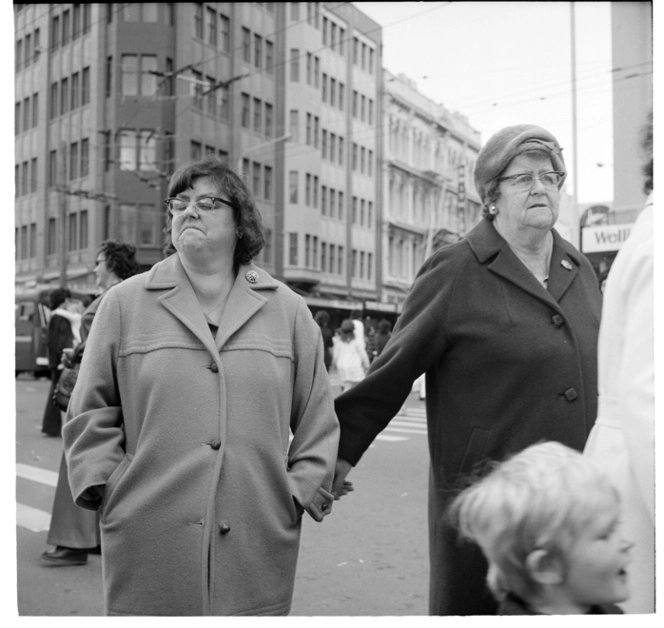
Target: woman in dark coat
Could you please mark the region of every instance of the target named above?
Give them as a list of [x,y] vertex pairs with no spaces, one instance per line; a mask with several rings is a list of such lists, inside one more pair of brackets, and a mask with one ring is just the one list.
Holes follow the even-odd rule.
[[50,295],[50,309],[52,313],[48,326],[47,336],[48,340],[48,355],[51,378],[51,383],[44,412],[42,424],[42,433],[51,436],[61,436],[62,421],[60,410],[53,401],[53,393],[61,375],[61,359],[63,350],[74,346],[74,338],[70,321],[66,318],[53,312],[62,306],[66,306],[71,296],[71,292],[66,288],[55,288]]
[[[63,452],[55,494],[47,544],[55,546],[53,550],[43,552],[40,558],[41,564],[48,567],[82,565],[87,563],[89,552],[94,551],[100,546],[99,517],[97,512],[81,508],[74,503],[68,481],[65,456]],[[103,297],[108,289],[138,272],[139,265],[136,259],[136,247],[130,244],[109,240],[103,242],[96,256],[94,272],[97,284],[103,291],[83,312],[80,334],[82,343],[87,339],[95,314]]]
[[499,460],[540,440],[554,440],[581,451],[595,419],[597,407],[597,344],[601,298],[594,272],[588,260],[552,228],[558,216],[560,189],[567,174],[559,145],[550,133],[534,125],[520,125],[501,130],[486,143],[476,160],[475,185],[483,203],[484,219],[460,242],[437,251],[424,263],[404,304],[402,314],[382,355],[375,360],[365,380],[336,399],[336,411],[342,427],[334,489],[337,499],[349,489],[345,476],[401,407],[417,377],[426,372],[428,434],[431,464],[429,488],[430,584],[430,614],[435,615],[494,615],[497,606],[485,585],[487,565],[478,549],[462,544],[444,520],[445,508],[468,474],[488,460]]

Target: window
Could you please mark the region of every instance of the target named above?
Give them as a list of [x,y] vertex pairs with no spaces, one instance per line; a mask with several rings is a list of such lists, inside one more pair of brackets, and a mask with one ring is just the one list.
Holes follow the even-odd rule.
[[91,4],[83,4],[83,33],[86,34],[91,30]]
[[15,197],[21,196],[20,195],[20,167],[17,163],[17,165],[15,165]]
[[352,170],[356,172],[358,165],[358,146],[357,144],[353,142],[352,145]]
[[321,144],[321,150],[322,158],[325,159],[327,158],[327,150],[328,142],[327,140],[328,134],[327,130],[322,129]]
[[250,123],[249,119],[250,115],[250,96],[245,93],[241,93],[241,126],[245,128],[250,128]]
[[265,44],[265,71],[269,74],[273,74],[274,70],[274,47],[272,42],[266,39]]
[[32,158],[30,164],[30,192],[38,192],[38,185],[37,158]]
[[290,82],[299,82],[299,48],[292,48],[290,51]]
[[300,17],[299,8],[299,2],[291,2],[291,20],[294,21],[299,21]]
[[261,35],[254,34],[254,65],[261,70],[262,66],[263,42]]
[[51,50],[56,50],[60,45],[60,21],[59,16],[53,16],[51,22],[51,39]]
[[329,103],[333,106],[335,106],[336,102],[336,79],[332,78],[330,80],[330,84]]
[[84,249],[88,248],[88,210],[81,210],[79,217],[79,248]]
[[360,64],[362,69],[364,70],[366,69],[367,61],[367,47],[365,43],[361,43],[361,62]]
[[322,272],[327,272],[327,243],[323,242],[321,242],[321,248],[320,267]]
[[265,103],[265,127],[264,132],[267,137],[272,137],[273,133],[273,107],[271,104]]
[[322,42],[324,46],[328,46],[328,25],[329,21],[327,17],[323,17],[322,36]]
[[125,22],[136,22],[140,21],[140,3],[129,3],[123,6],[124,12],[124,16],[123,18]]
[[253,100],[253,129],[256,133],[260,133],[262,125],[262,100],[255,98]]
[[142,21],[150,23],[154,23],[158,22],[158,3],[141,3],[142,15]]
[[365,121],[366,103],[366,97],[363,95],[361,95],[360,120]]
[[29,33],[25,38],[24,49],[24,53],[25,59],[24,63],[25,67],[28,67],[32,61],[31,39],[31,35]]
[[106,73],[105,96],[110,97],[112,93],[112,78],[113,60],[113,56],[108,56],[106,62]]
[[192,70],[192,76],[194,80],[192,84],[193,98],[193,107],[197,109],[202,109],[203,103],[201,96],[204,88],[203,85],[203,74],[197,71]]
[[82,72],[82,82],[81,101],[81,105],[89,104],[90,100],[90,67],[85,67]]
[[67,113],[68,109],[69,101],[69,87],[68,78],[66,78],[61,81],[60,94],[61,98],[60,103],[60,113],[62,114]]
[[221,86],[212,93],[217,93],[218,102],[219,114],[221,118],[227,120],[229,116],[229,99],[228,97],[229,91],[227,86]]
[[360,150],[360,172],[363,173],[365,172],[365,167],[366,151],[365,147],[361,147]]
[[327,97],[328,87],[328,76],[326,73],[322,73],[322,99],[323,103],[328,101]]
[[81,4],[74,4],[73,8],[72,23],[72,40],[76,39],[80,36],[81,26]]
[[154,55],[141,55],[141,94],[145,96],[152,96],[156,94],[157,88],[157,76],[153,73],[157,71],[157,57]]
[[159,213],[153,205],[138,205],[138,241],[139,245],[148,246],[154,246],[158,244],[159,233],[160,229],[160,217]]
[[266,228],[264,234],[265,238],[263,252],[263,261],[266,263],[271,263],[272,255],[272,231]]
[[336,251],[336,247],[334,244],[330,244],[329,249],[329,272],[334,274],[335,270]]
[[317,148],[319,147],[319,117],[315,115],[314,119],[314,123],[313,144],[316,149]]
[[291,139],[295,142],[300,142],[299,125],[299,110],[290,110],[290,124],[289,128]]
[[372,150],[368,150],[367,165],[367,174],[372,177],[373,171],[373,152]]
[[342,275],[343,274],[344,262],[344,247],[340,245],[338,247],[338,257],[337,270],[338,274]]
[[33,39],[33,62],[37,62],[41,53],[40,36],[40,29],[38,28],[34,30]]
[[81,140],[80,147],[81,156],[80,157],[80,176],[85,177],[89,175],[89,139],[86,138]]
[[358,200],[356,196],[352,196],[352,209],[351,220],[353,224],[357,224],[358,214]]
[[372,227],[373,223],[373,202],[368,200],[367,205],[367,225],[368,227]]
[[229,52],[230,48],[230,22],[229,18],[220,13],[219,19],[220,17],[221,50],[224,52]]
[[208,39],[208,43],[216,47],[217,45],[217,15],[216,11],[212,8],[207,8]]
[[56,186],[58,182],[57,161],[57,150],[52,150],[49,154],[49,176],[48,183],[50,187]]
[[[122,95],[138,95],[151,96],[156,93],[157,77],[154,73],[157,69],[157,57],[153,55],[144,55],[140,57],[137,55],[122,55]],[[139,74],[140,76],[140,86],[139,83]]]
[[366,203],[365,199],[361,199],[360,202],[360,225],[364,225],[365,219],[365,213]]
[[250,162],[248,159],[244,158],[243,160],[242,158],[242,166],[241,175],[243,179],[247,184],[248,186],[248,181],[250,174]]
[[[208,92],[206,98],[206,109],[207,113],[213,116],[216,116],[217,110],[217,106],[218,96],[215,89],[208,88]],[[209,85],[213,87],[215,80],[213,77],[207,76],[206,79]]]
[[339,100],[338,105],[339,109],[343,111],[344,110],[345,94],[345,86],[343,83],[339,82]]
[[37,227],[36,223],[31,223],[30,226],[29,233],[30,255],[32,258],[36,257],[37,251],[36,245]]
[[332,22],[330,22],[330,47],[332,50],[336,50],[337,40],[337,25]]
[[266,200],[273,200],[273,191],[272,168],[269,166],[265,166],[264,171],[264,195],[263,195]]
[[353,37],[353,64],[358,65],[359,59],[359,40],[355,37]]
[[68,231],[67,246],[67,250],[70,251],[76,250],[77,246],[77,238],[78,224],[77,217],[78,217],[76,213],[72,213],[68,215]]
[[15,70],[18,71],[22,68],[22,50],[23,40],[19,40],[16,42],[15,55]]
[[311,176],[308,172],[305,177],[305,204],[306,206],[310,206],[311,202]]
[[329,213],[330,217],[334,217],[334,215],[336,211],[336,192],[334,189],[330,188],[329,193]]
[[79,143],[75,142],[70,145],[69,175],[69,180],[78,178],[78,169],[79,159],[78,144]]
[[65,10],[62,15],[62,46],[66,45],[69,41],[70,31],[70,10]]
[[339,54],[343,56],[345,53],[345,40],[346,32],[344,28],[340,27],[339,28],[339,39],[338,50]]
[[22,163],[22,194],[24,195],[28,194],[30,181],[29,178],[29,163],[30,162],[26,161]]
[[57,252],[57,224],[55,218],[49,218],[48,222],[47,239],[47,255],[55,255]]
[[139,169],[145,171],[154,171],[156,168],[156,139],[154,131],[150,130],[140,130],[138,137],[139,139],[138,144],[139,156],[138,154]]
[[310,267],[310,263],[311,259],[310,260],[311,246],[311,237],[308,233],[305,236],[305,267]]
[[368,68],[369,71],[372,75],[374,72],[374,50],[370,48],[369,47]]
[[24,99],[23,104],[23,131],[27,131],[30,127],[30,97]]
[[122,130],[119,134],[119,141],[120,153],[119,157],[120,167],[121,170],[128,170],[132,171],[136,169],[137,164],[136,159],[136,136],[134,131]]
[[358,117],[358,113],[359,95],[357,91],[353,90],[352,112],[352,116],[354,117]]
[[298,233],[292,231],[289,235],[289,265],[298,265]]
[[243,26],[242,31],[243,59],[246,63],[251,63],[251,31]]
[[352,251],[352,274],[353,278],[358,277],[358,252],[355,248]]
[[253,162],[252,167],[252,193],[255,197],[259,197],[261,192],[261,164],[257,162]]
[[343,221],[344,217],[344,192],[340,191],[338,193],[338,219]]
[[71,94],[70,101],[72,110],[79,107],[80,83],[80,77],[78,71],[72,75],[71,90]]
[[321,215],[326,215],[327,213],[327,186],[323,185],[322,187],[321,185]]
[[373,124],[373,108],[374,104],[372,99],[368,99],[368,122],[369,124]]
[[202,147],[201,142],[191,141],[190,147],[191,159],[193,160],[197,160],[201,159],[202,155]]
[[203,39],[203,3],[195,3],[194,24],[194,37],[199,39]]
[[312,206],[315,208],[319,207],[318,206],[318,197],[319,181],[319,177],[314,175],[313,178],[313,191]]
[[21,101],[15,103],[15,135],[18,135],[21,131]]
[[319,88],[320,78],[320,60],[318,56],[314,56],[314,86],[315,88]]
[[289,202],[292,204],[298,204],[298,171],[292,170],[289,173]]
[[138,95],[138,55],[122,55],[122,95]]
[[339,137],[339,165],[343,165],[344,163],[344,158],[345,150],[344,143],[345,145],[344,139],[343,137]]

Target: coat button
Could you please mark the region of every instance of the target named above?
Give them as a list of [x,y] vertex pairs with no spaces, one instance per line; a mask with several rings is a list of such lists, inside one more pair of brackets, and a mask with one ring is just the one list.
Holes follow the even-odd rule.
[[219,527],[219,532],[222,536],[223,535],[227,534],[230,530],[231,529],[230,526],[224,523],[221,523]]
[[578,398],[578,394],[576,390],[573,388],[569,388],[569,389],[565,391],[564,395],[567,399],[570,402]]
[[211,441],[210,445],[212,449],[217,450],[219,450],[221,446],[221,441],[217,439],[216,439],[212,441]]
[[209,367],[210,370],[214,373],[218,373],[219,369],[216,363],[213,362]]
[[552,316],[552,322],[556,327],[560,327],[564,324],[564,320],[563,317],[558,314],[556,314]]

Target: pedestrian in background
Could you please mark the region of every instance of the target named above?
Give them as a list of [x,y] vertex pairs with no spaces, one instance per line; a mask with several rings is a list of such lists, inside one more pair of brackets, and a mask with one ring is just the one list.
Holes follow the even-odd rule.
[[[74,503],[69,484],[65,456],[63,451],[57,482],[47,540],[47,545],[55,546],[53,550],[43,552],[40,558],[41,564],[49,567],[83,565],[87,563],[89,553],[98,553],[100,545],[99,518],[98,512],[81,508]],[[102,294],[92,301],[82,314],[80,325],[80,337],[83,342],[76,353],[82,354],[96,312],[103,297],[110,288],[138,272],[139,266],[136,257],[136,246],[118,241],[107,240],[103,242],[96,256],[94,271],[97,285],[103,290]]]
[[53,394],[62,372],[62,356],[64,349],[74,348],[74,338],[69,313],[64,311],[70,307],[71,291],[66,288],[56,288],[51,293],[49,299],[51,313],[47,331],[48,358],[51,377],[51,384],[48,394],[44,411],[41,430],[46,436],[61,436],[62,422],[61,412],[53,400]]
[[381,319],[378,324],[376,333],[373,340],[373,360],[380,356],[391,335],[392,325],[388,319]]
[[344,320],[339,331],[340,339],[335,345],[334,363],[341,380],[342,392],[349,389],[363,379],[370,365],[368,357],[364,348],[359,342],[355,335],[355,328],[353,320]]
[[166,258],[151,269],[111,288],[100,305],[87,344],[63,433],[70,484],[77,505],[100,511],[105,612],[109,615],[286,615],[291,608],[303,512],[320,522],[334,503],[330,493],[338,442],[338,429],[329,379],[325,369],[320,331],[303,298],[251,262],[264,246],[264,232],[259,213],[242,179],[218,158],[210,157],[181,166],[171,178],[167,195]]
[[624,504],[623,527],[635,542],[632,564],[628,568],[632,585],[632,597],[623,605],[626,613],[651,613],[655,612],[654,437],[654,247],[653,134],[651,113],[645,135],[644,148],[648,157],[644,190],[649,196],[630,233],[617,255],[608,276],[604,295],[598,352],[599,404],[597,418],[585,449],[586,454],[607,473],[619,489]]
[[324,353],[324,360],[325,366],[328,372],[332,363],[334,343],[333,342],[333,333],[329,326],[329,322],[330,318],[328,313],[323,310],[319,310],[314,317],[314,319],[318,324],[320,328],[323,341]]
[[627,600],[631,589],[626,570],[630,561],[630,551],[633,545],[620,524],[622,508],[618,491],[589,458],[557,442],[546,442],[534,445],[496,465],[487,476],[463,491],[453,502],[448,515],[463,537],[477,543],[488,561],[487,584],[498,602],[500,615],[545,615],[620,614],[624,611],[616,604]]
[[486,562],[478,548],[460,545],[455,531],[444,522],[443,512],[467,473],[486,460],[499,460],[541,440],[556,440],[581,452],[597,411],[597,343],[601,298],[595,274],[588,260],[554,230],[566,171],[559,142],[547,131],[532,124],[507,127],[490,138],[477,157],[474,183],[482,201],[484,218],[461,242],[440,248],[424,263],[404,303],[402,313],[382,354],[373,363],[366,378],[334,401],[342,430],[334,489],[337,498],[345,494],[344,479],[375,438],[398,412],[419,376],[426,372],[426,402],[431,471],[429,514],[430,554],[430,614],[435,615],[494,615],[498,606],[485,586]]

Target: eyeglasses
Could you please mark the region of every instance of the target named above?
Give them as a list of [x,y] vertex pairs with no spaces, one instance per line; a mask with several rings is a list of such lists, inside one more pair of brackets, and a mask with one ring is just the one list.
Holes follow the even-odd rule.
[[185,211],[192,202],[195,208],[198,212],[209,212],[221,208],[216,204],[219,203],[224,204],[232,208],[236,207],[232,203],[224,199],[217,197],[206,197],[198,199],[194,201],[190,201],[174,197],[165,198],[165,203],[170,213],[175,216],[180,214]]
[[564,175],[564,172],[550,171],[537,176],[535,176],[529,173],[522,173],[498,178],[497,181],[504,181],[509,180],[512,182],[512,186],[521,191],[530,190],[534,185],[535,180],[540,180],[545,188],[551,188],[558,187]]

